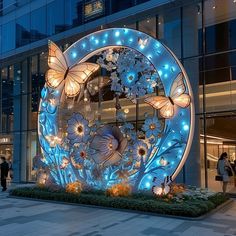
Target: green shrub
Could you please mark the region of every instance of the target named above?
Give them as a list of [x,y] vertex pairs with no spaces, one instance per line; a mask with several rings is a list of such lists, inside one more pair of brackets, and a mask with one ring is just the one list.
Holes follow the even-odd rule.
[[132,196],[122,197],[112,197],[105,195],[105,192],[100,190],[83,191],[79,194],[73,193],[68,193],[61,189],[53,190],[49,188],[29,187],[25,187],[12,190],[9,194],[13,196],[26,197],[47,200],[59,201],[73,203],[92,205],[108,207],[123,209],[127,209],[162,214],[182,216],[195,217],[199,216],[208,212],[224,202],[229,199],[221,194],[216,194],[208,198],[208,200],[198,199],[189,199],[182,202],[168,201],[158,199],[152,195],[144,193],[133,194]]

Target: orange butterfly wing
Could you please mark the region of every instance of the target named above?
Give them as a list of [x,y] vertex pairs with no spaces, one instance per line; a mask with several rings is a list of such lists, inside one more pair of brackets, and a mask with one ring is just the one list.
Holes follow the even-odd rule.
[[67,97],[73,97],[79,94],[80,90],[80,84],[81,84],[85,83],[90,76],[101,67],[97,64],[93,63],[88,63],[84,62],[86,63],[80,63],[75,65],[70,68],[68,73],[65,79],[65,93]]
[[174,104],[175,104],[183,108],[185,108],[189,106],[191,101],[190,96],[187,94],[183,94],[178,97],[174,98],[173,99]]
[[160,96],[156,96],[154,97],[150,97],[145,99],[144,101],[156,109],[160,109],[160,115],[164,118],[169,118],[173,116],[174,114],[174,105],[172,105],[168,97]]
[[49,49],[48,64],[50,68],[47,72],[46,75],[46,81],[49,87],[54,88],[58,87],[62,82],[65,79],[65,92],[66,96],[71,97],[73,97],[77,95],[80,91],[80,84],[85,83],[86,81],[91,75],[93,73],[99,69],[99,65],[98,64],[90,63],[83,63],[77,64],[71,67],[68,72],[67,76],[64,79],[65,74],[68,69],[68,66],[65,58],[64,55],[60,49],[56,44],[51,41],[49,41]]
[[83,63],[76,64],[76,65],[71,67],[68,74],[71,78],[81,84],[81,83],[85,83],[90,76],[100,68],[100,66],[99,65],[94,63],[85,62]]
[[50,40],[48,44],[49,48],[48,65],[50,68],[58,72],[65,73],[68,67],[67,63],[62,51],[60,49],[56,44],[51,41]]
[[49,87],[54,88],[58,87],[60,85],[64,78],[65,73],[68,67],[64,56],[62,52],[58,46],[54,43],[51,41],[49,41],[49,49],[48,64],[50,68],[47,72],[46,75],[46,82]]
[[177,77],[173,83],[172,88],[171,86],[170,97],[173,99],[181,95],[182,93],[183,95],[186,89],[183,81],[183,74],[181,73],[180,72],[177,76]]
[[45,80],[46,78],[46,82],[49,87],[54,88],[54,89],[60,85],[64,78],[64,73],[58,71],[52,70],[54,69],[49,69],[46,73]]
[[175,104],[180,107],[185,108],[189,106],[191,100],[189,95],[184,93],[186,90],[185,83],[184,85],[183,78],[183,74],[181,73],[179,73],[172,86],[170,96]]
[[156,96],[152,97],[149,97],[143,100],[147,103],[156,109],[160,109],[164,106],[169,102],[169,99],[167,97],[161,96]]
[[168,119],[174,116],[174,104],[173,106],[169,100],[166,105],[163,106],[160,110],[160,114],[163,118],[167,118]]

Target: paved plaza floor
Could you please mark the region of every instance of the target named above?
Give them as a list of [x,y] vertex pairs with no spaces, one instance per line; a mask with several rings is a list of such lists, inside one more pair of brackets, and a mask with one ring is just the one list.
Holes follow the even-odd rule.
[[104,235],[113,236],[178,236],[223,236],[236,235],[236,201],[204,219],[195,221],[164,217],[150,215],[140,214],[133,212],[124,212],[120,211],[79,206],[44,202],[18,199],[12,198],[8,198],[8,193],[0,193],[0,235],[9,236],[36,236],[40,235],[47,236],[47,235],[54,236],[100,236]]

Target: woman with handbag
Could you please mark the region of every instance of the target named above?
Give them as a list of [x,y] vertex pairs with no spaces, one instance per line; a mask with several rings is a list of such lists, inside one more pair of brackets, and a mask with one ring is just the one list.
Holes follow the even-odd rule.
[[233,176],[233,170],[228,160],[228,156],[226,152],[222,153],[218,161],[217,166],[217,171],[218,175],[222,176],[223,185],[222,186],[223,194],[227,193],[226,192],[227,186],[230,179],[230,176]]

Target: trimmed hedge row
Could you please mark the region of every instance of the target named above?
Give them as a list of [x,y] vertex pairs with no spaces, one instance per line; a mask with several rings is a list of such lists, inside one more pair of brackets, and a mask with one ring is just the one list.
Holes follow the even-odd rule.
[[23,188],[18,188],[11,191],[9,195],[15,196],[57,201],[90,205],[109,207],[115,208],[135,210],[154,213],[181,216],[193,217],[197,217],[202,215],[217,207],[219,205],[229,199],[221,194],[217,194],[211,197],[207,200],[187,200],[181,203],[175,202],[167,202],[158,199],[152,196],[148,196],[140,194],[127,197],[110,197],[105,195],[100,192],[93,191],[92,193],[87,192],[83,192],[79,194],[68,193],[63,191],[58,191],[54,192],[47,189],[40,188],[36,187],[27,187]]

